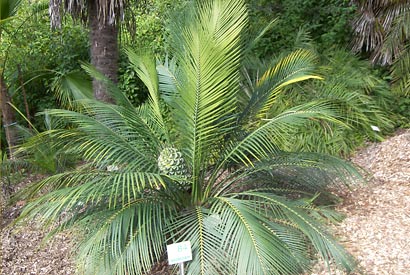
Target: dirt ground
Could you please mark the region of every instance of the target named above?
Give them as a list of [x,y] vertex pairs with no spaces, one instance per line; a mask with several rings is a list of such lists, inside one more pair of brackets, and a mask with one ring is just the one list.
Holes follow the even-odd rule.
[[[410,275],[410,130],[403,130],[383,142],[370,144],[358,152],[351,160],[369,172],[369,179],[367,184],[354,186],[349,190],[340,190],[344,202],[337,208],[346,215],[346,219],[342,223],[335,227],[335,233],[342,244],[358,259],[363,274],[372,275]],[[45,234],[43,230],[37,227],[34,222],[24,228],[18,227],[5,227],[18,213],[22,205],[18,204],[4,211],[3,218],[0,222],[1,233],[0,266],[0,275],[74,275],[73,254],[73,244],[68,233],[59,235],[51,242],[42,245],[41,241]],[[329,274],[319,263],[310,275],[321,275]],[[332,271],[331,274],[342,275],[341,271]]]

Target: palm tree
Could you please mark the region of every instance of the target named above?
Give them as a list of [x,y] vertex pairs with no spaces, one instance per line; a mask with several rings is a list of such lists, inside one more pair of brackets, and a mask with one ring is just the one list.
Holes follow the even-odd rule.
[[[117,83],[118,61],[118,25],[123,16],[125,4],[125,0],[113,0],[109,1],[101,0],[77,1],[72,1],[50,0],[50,14],[52,27],[61,27],[61,8],[64,7],[66,12],[70,13],[75,18],[79,18],[88,22],[90,33],[90,46],[91,64],[104,75],[112,81]],[[94,95],[96,99],[107,102],[113,102],[106,90],[102,82],[94,79],[93,86]]]
[[377,63],[383,65],[393,65],[391,69],[393,79],[394,89],[404,94],[410,94],[410,55],[409,48],[407,44],[410,37],[410,1],[406,0],[376,0],[370,1],[356,0],[352,3],[357,6],[357,15],[353,23],[354,38],[353,41],[353,51],[358,52],[363,50],[370,53],[370,58],[373,63]]
[[164,257],[166,244],[188,240],[192,243],[193,258],[186,266],[187,274],[297,274],[309,269],[312,259],[318,255],[328,264],[334,263],[351,271],[355,262],[324,228],[324,221],[337,218],[336,214],[324,205],[332,199],[323,190],[337,178],[341,181],[355,171],[350,165],[337,158],[314,153],[295,153],[282,150],[290,136],[288,130],[301,126],[311,119],[336,121],[326,101],[311,102],[289,109],[274,117],[268,117],[269,111],[275,104],[275,97],[287,86],[296,82],[319,77],[314,74],[315,57],[310,51],[298,50],[284,57],[262,73],[257,85],[251,90],[242,89],[241,65],[246,49],[241,36],[247,25],[247,14],[244,1],[232,0],[206,0],[189,4],[183,16],[176,17],[169,29],[172,58],[156,64],[154,59],[128,50],[128,56],[136,71],[149,90],[149,100],[136,109],[114,86],[110,89],[115,105],[92,99],[84,99],[77,102],[82,111],[50,110],[46,113],[71,126],[46,132],[29,141],[25,147],[26,151],[40,143],[44,135],[55,138],[53,144],[83,158],[84,162],[77,169],[54,175],[31,186],[26,192],[32,195],[45,188],[52,191],[36,198],[27,205],[21,217],[35,217],[39,221],[56,221],[65,213],[60,229],[74,225],[82,227],[86,235],[80,245],[78,260],[85,274],[146,274]]
[[[11,98],[8,92],[8,88],[4,78],[4,65],[0,70],[0,106],[2,113],[2,125],[5,130],[6,139],[9,147],[9,157],[13,159],[13,149],[16,144],[17,140],[17,136],[16,129],[12,126],[16,123],[14,111],[10,104],[11,102]],[[22,0],[2,0],[0,3],[0,42],[2,42],[2,34],[5,24],[9,21],[13,19],[17,12],[21,4]]]

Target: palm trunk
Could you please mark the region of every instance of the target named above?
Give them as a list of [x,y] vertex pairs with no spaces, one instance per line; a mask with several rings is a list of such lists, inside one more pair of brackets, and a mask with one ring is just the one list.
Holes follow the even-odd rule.
[[[89,6],[90,37],[91,49],[91,62],[94,67],[113,82],[117,83],[118,79],[117,75],[118,67],[118,30],[116,24],[110,24],[107,22],[99,22],[97,2],[96,0],[91,0]],[[94,97],[99,100],[106,102],[113,103],[113,99],[109,95],[105,86],[99,81],[93,79],[93,87]]]
[[5,134],[9,149],[9,157],[14,159],[14,148],[16,144],[17,140],[17,133],[16,129],[14,125],[16,123],[14,110],[12,108],[9,104],[11,101],[6,84],[2,74],[0,77],[0,106],[2,113],[3,125],[4,131],[5,129]]

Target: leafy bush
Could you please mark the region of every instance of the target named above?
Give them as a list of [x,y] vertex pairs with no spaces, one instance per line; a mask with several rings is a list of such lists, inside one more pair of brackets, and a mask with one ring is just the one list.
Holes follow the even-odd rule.
[[316,253],[328,264],[334,263],[349,270],[353,269],[354,261],[325,229],[325,222],[339,217],[324,204],[332,199],[323,190],[337,178],[344,179],[356,170],[339,158],[313,153],[297,153],[285,151],[294,129],[304,125],[307,120],[336,121],[334,106],[322,101],[305,103],[285,110],[272,118],[268,113],[276,104],[275,97],[291,84],[318,77],[314,72],[315,55],[306,50],[299,50],[289,54],[265,70],[251,94],[243,89],[240,71],[246,49],[241,36],[247,29],[247,15],[244,1],[235,0],[196,1],[187,6],[184,17],[176,16],[169,27],[170,41],[178,42],[170,45],[169,58],[157,65],[153,57],[137,55],[132,49],[127,51],[131,63],[150,93],[146,104],[136,107],[113,85],[110,90],[118,105],[84,99],[79,102],[80,111],[50,110],[46,113],[65,121],[70,126],[46,132],[31,140],[31,144],[41,143],[44,135],[53,137],[55,147],[64,149],[83,158],[85,163],[75,170],[54,175],[32,186],[26,191],[34,193],[46,187],[53,191],[30,202],[21,217],[35,216],[38,221],[53,221],[68,213],[61,227],[82,226],[86,235],[80,246],[78,259],[86,274],[144,274],[163,258],[166,244],[186,240],[191,241],[194,257],[187,265],[187,274],[295,274],[308,270]]
[[257,32],[275,18],[279,19],[274,26],[261,40],[255,50],[257,56],[264,57],[276,55],[286,49],[291,49],[299,30],[302,29],[309,33],[315,43],[317,44],[320,51],[334,47],[345,47],[350,42],[351,32],[349,24],[354,15],[355,8],[350,5],[350,1],[344,0],[321,0],[317,1],[303,0],[287,0],[283,1],[275,0],[247,0],[250,8],[250,13],[251,33]]
[[[324,80],[312,80],[291,88],[277,98],[277,103],[272,110],[272,114],[278,114],[290,107],[314,100],[321,100],[332,102],[334,108],[345,125],[331,122],[323,122],[319,123],[310,120],[304,127],[295,131],[290,143],[289,150],[322,152],[337,155],[348,155],[367,140],[381,140],[383,136],[391,132],[393,128],[393,123],[390,119],[391,115],[392,97],[387,83],[375,73],[368,62],[360,60],[348,52],[341,50],[328,52],[322,55],[319,73]],[[380,129],[380,132],[376,130],[375,126]]]
[[[30,13],[33,7],[27,6],[20,16],[15,21],[14,28],[9,32],[13,35],[7,37],[7,42],[2,45],[7,53],[7,59],[5,65],[5,74],[9,87],[9,91],[12,96],[14,104],[21,110],[25,110],[24,102],[23,89],[26,91],[26,99],[29,105],[29,110],[33,118],[35,113],[48,108],[53,108],[57,106],[55,99],[50,91],[51,85],[57,76],[79,68],[79,61],[87,61],[89,58],[87,33],[81,26],[73,24],[68,17],[66,23],[61,30],[57,30],[51,31],[48,16],[44,11],[34,16]],[[43,127],[42,121],[33,121],[39,128]],[[20,72],[17,71],[20,66]],[[19,120],[23,123],[23,119]]]

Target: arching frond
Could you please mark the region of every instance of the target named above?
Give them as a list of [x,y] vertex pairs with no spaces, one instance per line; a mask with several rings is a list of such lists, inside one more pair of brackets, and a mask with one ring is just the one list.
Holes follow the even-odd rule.
[[134,107],[130,101],[124,93],[108,78],[96,69],[96,68],[89,64],[83,63],[81,67],[95,80],[96,80],[100,82],[107,87],[107,93],[108,91],[110,97],[114,99],[116,104],[126,107],[130,108]]
[[334,118],[330,106],[325,102],[318,102],[314,103],[310,103],[292,108],[272,118],[266,119],[264,124],[257,128],[247,134],[237,142],[232,144],[231,148],[228,149],[225,156],[225,161],[232,160],[236,162],[241,162],[246,165],[253,165],[253,160],[261,160],[285,147],[291,136],[287,135],[291,133],[289,130],[302,125],[309,119],[322,119],[337,122],[337,119]]
[[183,212],[181,216],[177,216],[167,230],[171,235],[168,241],[171,243],[181,241],[190,240],[194,256],[191,262],[188,263],[188,274],[199,274],[203,275],[220,274],[231,274],[236,272],[236,268],[230,260],[229,255],[222,245],[222,241],[227,236],[224,236],[219,224],[221,221],[218,214],[212,214],[209,209],[198,206]]
[[249,191],[251,192],[244,192],[239,195],[247,195],[263,201],[261,202],[257,200],[260,204],[262,214],[265,207],[273,212],[270,213],[275,217],[281,218],[286,220],[303,233],[313,245],[315,249],[328,266],[330,264],[336,260],[338,265],[342,266],[348,270],[353,270],[356,264],[350,255],[347,254],[341,246],[334,241],[330,235],[325,232],[319,223],[308,214],[309,209],[310,210],[308,206],[304,211],[302,206],[306,207],[304,203],[301,206],[299,201],[291,202],[275,195]]
[[2,24],[11,18],[17,13],[18,9],[22,3],[22,0],[2,0],[0,3],[0,25]]
[[[120,208],[109,211],[104,210],[93,213],[93,215],[80,217],[79,224],[88,225],[91,221],[98,224],[95,228],[91,229],[90,238],[84,238],[79,255],[78,256],[81,264],[79,268],[100,274],[141,274],[149,271],[152,266],[162,257],[165,249],[165,237],[163,233],[168,220],[176,213],[171,201],[164,199],[160,201],[148,197],[142,198]],[[104,265],[101,264],[101,259],[103,259]]]
[[[149,106],[152,110],[152,117],[149,119],[152,119],[158,123],[159,128],[166,129],[166,123],[163,115],[163,108],[161,108],[161,99],[159,91],[159,78],[157,73],[155,61],[153,57],[149,56],[138,56],[136,53],[129,49],[127,52],[128,57],[130,61],[133,65],[136,72],[139,77],[144,83],[148,89],[149,93]],[[167,132],[164,132],[164,138],[168,144],[170,140]]]
[[[298,255],[307,254],[304,250],[303,239],[297,232],[290,228],[285,238],[281,238],[280,233],[283,229],[281,225],[272,223],[272,220],[279,219],[278,215],[270,215],[267,218],[264,214],[271,210],[269,209],[263,209],[263,202],[256,200],[218,197],[219,203],[215,206],[214,210],[220,217],[220,225],[224,238],[222,244],[228,255],[232,257],[231,261],[235,263],[236,269],[247,274],[298,274],[307,263],[304,257],[299,258]],[[299,245],[292,245],[292,243],[296,243],[300,241]]]
[[93,98],[92,84],[90,79],[85,79],[82,73],[74,71],[69,73],[57,76],[51,85],[51,90],[54,92],[57,99],[60,102],[61,106],[65,106],[69,109],[73,109],[75,105],[75,100],[89,99]]
[[253,117],[262,118],[267,118],[267,113],[272,107],[278,94],[282,92],[288,85],[309,79],[321,79],[314,71],[316,64],[316,57],[312,52],[305,50],[297,50],[282,58],[265,70],[260,73],[261,75],[255,79],[250,90],[252,93],[239,119],[241,120],[244,118],[252,119]]

